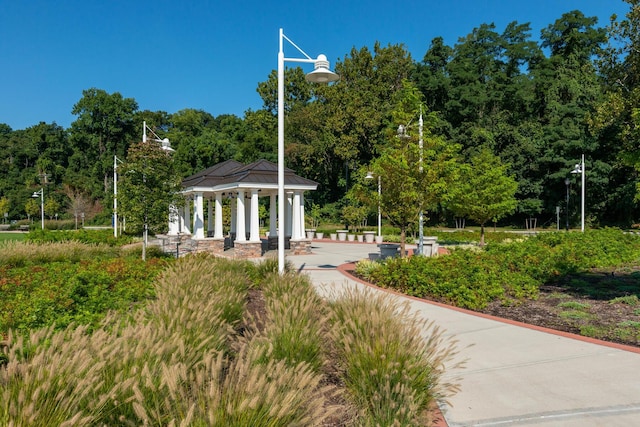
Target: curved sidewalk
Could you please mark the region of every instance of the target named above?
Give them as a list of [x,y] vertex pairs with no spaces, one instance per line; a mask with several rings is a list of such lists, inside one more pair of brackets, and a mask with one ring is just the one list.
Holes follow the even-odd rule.
[[[593,340],[580,339],[569,334],[562,334],[483,316],[437,304],[403,296],[397,296],[408,301],[413,310],[439,325],[458,341],[459,359],[466,359],[466,367],[456,372],[448,372],[447,377],[460,379],[461,391],[450,400],[452,405],[441,408],[448,426],[568,426],[572,427],[629,426],[640,425],[640,349],[613,345]],[[343,274],[339,267],[368,257],[368,253],[378,251],[375,244],[323,241],[313,241],[312,254],[286,257],[300,272],[308,274],[321,294],[330,295],[350,286],[363,288],[367,286]]]

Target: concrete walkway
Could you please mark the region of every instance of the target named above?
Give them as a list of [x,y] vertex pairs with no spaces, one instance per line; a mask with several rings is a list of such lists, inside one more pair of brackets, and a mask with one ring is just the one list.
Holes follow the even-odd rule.
[[[460,352],[459,359],[467,359],[465,369],[447,373],[448,377],[460,377],[461,391],[451,399],[451,406],[441,408],[449,426],[566,426],[585,427],[640,426],[640,351],[634,348],[619,346],[610,346],[598,341],[588,342],[567,334],[556,334],[516,324],[504,322],[416,299],[398,296],[407,300],[415,311],[447,330],[447,334],[458,340]],[[377,252],[376,244],[324,241],[313,241],[313,254],[286,257],[300,272],[308,274],[321,294],[330,295],[349,287],[367,288],[367,286],[343,274],[338,267],[344,264],[367,258],[369,252]]]

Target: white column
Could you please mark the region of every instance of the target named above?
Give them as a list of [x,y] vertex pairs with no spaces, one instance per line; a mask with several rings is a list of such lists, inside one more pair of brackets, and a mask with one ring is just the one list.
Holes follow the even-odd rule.
[[236,224],[236,241],[240,241],[242,242],[246,241],[245,216],[245,209],[244,190],[239,190],[237,195]]
[[175,205],[169,205],[169,218],[168,229],[169,227],[168,234],[171,235],[177,235],[180,229],[180,216],[178,210]]
[[285,231],[285,236],[290,236],[292,239],[292,195],[287,193],[286,202],[285,227],[284,228],[286,232]]
[[295,191],[293,195],[293,199],[292,216],[293,214],[292,223],[292,239],[297,240],[302,238],[300,227],[300,191]]
[[251,217],[250,224],[250,241],[260,241],[259,228],[259,198],[257,189],[252,189],[251,194],[251,207],[250,213]]
[[305,216],[304,192],[300,191],[300,222],[301,238],[306,238]]
[[222,197],[221,193],[215,193],[215,225],[214,238],[223,238],[223,216],[222,201]]
[[213,215],[213,201],[210,197],[207,201],[208,214],[207,223],[207,231],[206,236],[208,237],[213,234],[214,230],[214,225],[213,227],[214,222]]
[[188,234],[191,234],[192,227],[191,218],[191,198],[189,197],[186,201],[184,211],[184,220],[183,227],[184,225],[183,231]]
[[245,230],[246,232],[250,232],[251,228],[251,202],[249,198],[249,194],[246,194],[245,203],[244,201],[245,213]]
[[204,216],[203,195],[202,191],[195,194],[194,203],[194,234],[196,239],[202,239],[205,237],[204,230]]
[[269,235],[271,237],[276,236],[278,227],[277,226],[277,201],[276,194],[272,194],[270,197],[270,203],[269,201],[270,206]]
[[230,198],[230,209],[231,213],[230,222],[230,231],[233,235],[234,234],[236,233],[237,225],[237,203],[235,199],[235,195],[232,194]]

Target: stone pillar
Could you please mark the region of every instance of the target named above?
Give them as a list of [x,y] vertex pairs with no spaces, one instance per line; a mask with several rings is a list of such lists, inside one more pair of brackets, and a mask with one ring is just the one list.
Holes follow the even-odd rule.
[[244,190],[239,190],[237,195],[236,214],[236,241],[242,242],[246,241],[246,231],[245,227],[246,223],[245,220],[245,209]]
[[204,200],[202,192],[196,192],[194,200],[194,219],[193,232],[194,238],[198,239],[202,239],[205,237],[204,230],[204,208],[203,204]]
[[257,189],[251,189],[251,196],[250,213],[251,217],[250,222],[250,241],[254,242],[256,241],[260,241],[259,228],[259,194]]
[[222,201],[222,197],[221,193],[215,193],[215,226],[214,237],[220,239],[218,238],[223,238],[223,216]]

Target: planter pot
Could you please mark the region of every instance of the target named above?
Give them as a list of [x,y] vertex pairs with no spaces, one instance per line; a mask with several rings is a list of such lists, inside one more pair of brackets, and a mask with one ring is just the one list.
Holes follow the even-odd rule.
[[384,240],[383,236],[375,236],[375,242],[378,244],[382,244]]
[[306,233],[307,239],[312,240],[314,237],[315,231],[313,230],[307,230]]
[[337,230],[337,234],[339,242],[340,241],[345,241],[347,236],[348,231],[346,230]]
[[335,233],[330,233],[330,239],[333,240],[337,240],[337,234]]
[[352,241],[351,242],[355,241],[355,235],[353,234],[348,234],[347,237],[348,241]]
[[357,238],[358,242],[362,242],[360,243],[364,242],[364,235],[357,235]]
[[322,232],[316,232],[316,238],[319,239],[323,239],[324,233]]
[[375,238],[375,232],[371,231],[367,231],[363,232],[364,236],[363,235],[365,242],[369,243],[373,243]]

